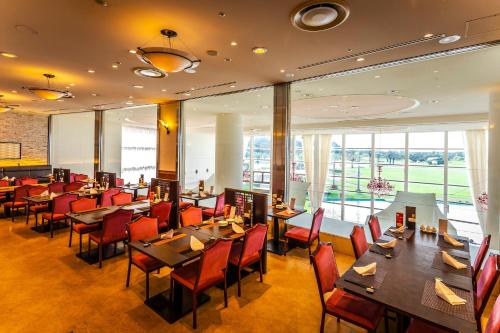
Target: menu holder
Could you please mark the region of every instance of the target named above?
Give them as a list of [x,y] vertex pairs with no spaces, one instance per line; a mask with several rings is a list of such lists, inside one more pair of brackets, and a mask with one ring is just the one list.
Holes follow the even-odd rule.
[[443,235],[443,234],[448,232],[448,220],[446,219],[439,219],[439,227],[438,231],[439,235]]

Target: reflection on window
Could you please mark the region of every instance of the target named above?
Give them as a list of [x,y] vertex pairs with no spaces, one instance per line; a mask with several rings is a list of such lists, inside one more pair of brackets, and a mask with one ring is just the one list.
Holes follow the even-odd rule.
[[272,144],[270,135],[251,135],[247,136],[244,136],[243,158],[243,188],[249,190],[258,190],[268,192],[270,191],[271,169],[271,149]]
[[147,128],[127,126],[122,126],[122,141],[121,164],[121,177],[127,182],[136,183],[142,173],[146,180],[156,177],[156,136],[157,132],[156,128]]

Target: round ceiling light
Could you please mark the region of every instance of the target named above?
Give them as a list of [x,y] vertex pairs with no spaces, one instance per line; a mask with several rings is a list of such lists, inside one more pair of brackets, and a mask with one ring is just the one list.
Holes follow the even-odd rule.
[[[264,47],[254,47],[252,50],[253,53],[259,55],[264,54],[268,52],[268,49]],[[226,58],[229,59],[231,58]]]
[[315,0],[313,1],[305,2],[295,8],[292,12],[290,17],[293,25],[297,28],[302,30],[311,32],[327,30],[342,24],[349,17],[349,8],[345,2],[340,0],[332,1]]
[[42,74],[47,78],[47,82],[48,88],[30,87],[27,88],[29,91],[43,99],[50,100],[57,100],[61,98],[73,98],[72,94],[68,91],[63,90],[53,89],[50,86],[50,79],[55,78],[55,75],[51,74]]
[[143,67],[137,67],[139,68],[134,68],[133,71],[136,75],[143,77],[150,78],[162,78],[169,75],[155,68]]
[[[183,71],[187,69],[194,69],[200,64],[201,60],[186,52],[174,48],[156,47],[152,47],[142,48],[138,47],[136,55],[142,61],[153,66],[159,70],[166,73],[177,72]],[[167,37],[171,47],[171,39],[177,37],[177,32],[170,30],[165,29],[161,30],[161,34]]]
[[447,44],[455,42],[461,39],[461,36],[457,35],[450,35],[452,36],[447,36],[440,39],[439,40],[438,42],[441,44]]

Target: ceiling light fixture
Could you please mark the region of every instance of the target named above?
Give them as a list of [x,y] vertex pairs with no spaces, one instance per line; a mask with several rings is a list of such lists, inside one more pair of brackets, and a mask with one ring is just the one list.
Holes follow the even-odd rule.
[[361,57],[360,57],[356,59],[357,62],[361,62],[365,60],[365,58]]
[[71,83],[68,85],[72,86],[75,86],[75,83]]
[[91,96],[96,97],[99,95],[96,93],[91,93]]
[[191,96],[191,93],[187,92],[183,94],[186,96]]
[[434,34],[432,33],[428,33],[423,36],[425,38],[430,38],[434,36]]
[[168,91],[165,89],[160,90],[163,92],[164,92]]
[[16,94],[19,93],[15,90],[11,90],[12,93]]
[[306,31],[313,32],[327,30],[335,27],[343,23],[349,17],[349,9],[345,3],[340,1],[333,1],[316,0],[303,3],[296,7],[291,13],[290,18],[293,26],[301,30]]
[[133,85],[132,87],[139,89],[141,89],[145,87],[142,85]]
[[452,36],[447,36],[440,39],[439,40],[438,42],[441,44],[447,44],[455,42],[461,39],[461,36],[457,35],[450,35]]
[[6,52],[2,52],[0,53],[3,57],[10,58],[17,58],[17,55],[16,55],[12,53]]
[[280,73],[285,73],[285,71],[286,70],[282,69],[281,68]]
[[47,78],[47,88],[29,87],[27,89],[34,94],[40,97],[41,98],[48,100],[57,100],[61,98],[71,98],[73,97],[71,93],[67,91],[55,89],[50,88],[50,79],[56,78],[55,77],[55,75],[51,74],[43,74],[43,76]]
[[230,88],[235,88],[236,86],[235,85],[231,85]]
[[232,46],[236,46],[239,44],[235,41],[233,41],[229,44]]
[[132,105],[135,103],[131,101],[128,101],[124,103],[127,105]]
[[118,61],[114,63],[113,62],[112,67],[114,69],[118,69],[121,64],[122,63]]
[[95,70],[91,69],[88,69],[88,73],[92,73],[91,74],[95,73]]
[[230,58],[225,58],[224,61],[226,62],[230,62],[233,60]]
[[145,67],[137,67],[139,68],[134,68],[133,71],[136,75],[143,77],[150,78],[162,78],[166,76],[168,76],[168,74],[161,71],[155,68]]
[[185,71],[187,69],[193,69],[199,66],[201,60],[189,53],[176,49],[172,48],[172,39],[178,36],[174,30],[164,29],[160,31],[162,35],[168,38],[169,48],[161,47],[149,47],[145,48],[137,47],[137,57],[143,62],[151,65],[165,73]]
[[132,54],[136,54],[138,52],[136,50],[132,49],[131,48],[128,52]]
[[268,52],[268,49],[264,47],[254,47],[252,50],[253,53],[259,55],[260,55],[264,54]]

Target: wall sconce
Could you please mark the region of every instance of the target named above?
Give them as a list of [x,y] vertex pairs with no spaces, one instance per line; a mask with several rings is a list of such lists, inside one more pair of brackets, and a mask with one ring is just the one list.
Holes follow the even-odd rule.
[[171,134],[170,133],[169,127],[167,122],[163,121],[164,120],[159,120],[160,123],[166,130],[167,135]]

